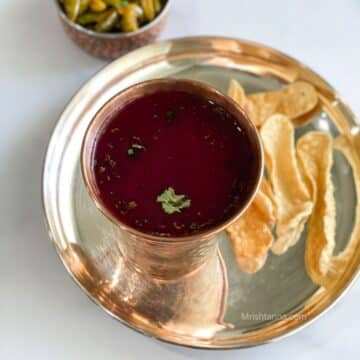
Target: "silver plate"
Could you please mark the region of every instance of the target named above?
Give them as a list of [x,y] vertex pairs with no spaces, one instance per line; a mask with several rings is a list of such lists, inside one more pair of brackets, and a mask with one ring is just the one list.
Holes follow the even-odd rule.
[[[330,289],[325,290],[313,284],[307,275],[304,265],[304,235],[299,243],[282,256],[270,255],[264,269],[253,275],[245,274],[239,270],[225,234],[221,236],[220,246],[227,270],[229,286],[224,322],[233,326],[218,331],[210,338],[205,339],[191,335],[180,339],[158,328],[157,324],[139,327],[123,314],[121,304],[115,304],[107,298],[102,288],[120,274],[115,274],[117,257],[115,242],[117,230],[96,208],[85,189],[79,166],[80,147],[87,126],[101,106],[122,89],[144,80],[168,76],[174,76],[202,81],[226,93],[230,79],[235,78],[250,92],[278,89],[285,83],[300,79],[313,83],[316,87],[322,102],[322,111],[316,115],[310,124],[297,130],[296,135],[315,129],[328,132],[335,136],[344,131],[354,134],[357,130],[353,114],[329,85],[317,75],[296,61],[274,50],[261,45],[233,39],[203,37],[181,39],[159,43],[135,51],[117,60],[98,73],[76,94],[64,111],[54,131],[48,148],[43,175],[43,195],[44,207],[51,237],[65,266],[78,285],[98,304],[111,315],[138,330],[165,340],[183,345],[211,348],[226,348],[256,345],[285,336],[308,324],[332,305],[350,284],[359,270],[360,258],[359,245],[350,258],[347,268]],[[356,194],[352,170],[347,161],[340,153],[335,152],[333,171],[337,215],[336,252],[342,250],[347,244],[355,222]]]

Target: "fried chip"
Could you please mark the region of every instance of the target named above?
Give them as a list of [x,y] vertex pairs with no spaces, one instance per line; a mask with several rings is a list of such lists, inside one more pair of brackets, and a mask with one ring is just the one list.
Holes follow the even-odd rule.
[[[354,227],[351,234],[350,239],[345,249],[335,256],[332,257],[328,272],[326,275],[319,279],[319,283],[326,288],[332,286],[343,273],[348,265],[351,258],[359,246],[360,232],[360,201],[357,201],[355,213],[355,220]],[[352,168],[356,192],[357,199],[360,199],[360,159],[355,146],[352,141],[345,136],[340,136],[334,140],[334,147],[343,153]]]
[[336,224],[335,215],[335,209],[334,188],[331,179],[331,170],[333,159],[332,139],[329,133],[312,131],[308,133],[300,138],[297,144],[297,154],[304,179],[314,203],[314,207],[307,226],[308,231],[307,234],[305,254],[305,264],[308,274],[314,283],[320,284],[323,276],[326,275],[329,269],[335,245],[335,228]]
[[249,116],[256,126],[259,128],[262,126],[269,117],[279,112],[277,110],[279,102],[281,101],[280,92],[276,91],[277,92],[269,92],[257,93],[249,95],[250,109],[248,112]]
[[279,113],[287,116],[299,125],[303,124],[297,119],[301,118],[304,114],[308,113],[316,107],[318,103],[318,97],[315,89],[312,85],[302,81],[298,81],[293,83],[292,83],[278,91],[255,93],[247,96],[248,102],[247,108],[250,117],[254,122],[256,126],[261,127],[268,118],[273,115]]
[[245,91],[243,88],[236,80],[232,79],[231,79],[228,91],[228,96],[229,96],[243,108],[245,108],[245,107],[247,100],[246,96]]
[[288,248],[296,244],[299,239],[305,224],[312,211],[313,205],[308,189],[302,179],[295,152],[294,139],[294,128],[289,118],[283,115],[278,114],[270,117],[265,123],[261,129],[260,133],[263,141],[266,163],[275,199],[277,211],[277,223],[276,227],[277,239],[272,246],[272,251],[278,255],[286,252]]
[[247,113],[257,127],[261,127],[268,118],[273,115],[278,113],[288,116],[293,122],[294,126],[302,126],[309,122],[317,114],[321,111],[321,106],[315,89],[311,84],[301,81],[297,81],[289,85],[278,91],[256,93],[246,96],[244,89],[236,80],[232,79],[229,86],[228,95],[236,101]]
[[241,217],[233,224],[226,229],[228,235],[240,269],[249,273],[254,273],[261,269],[265,263],[267,258],[269,249],[273,242],[272,229],[275,222],[275,212],[272,201],[264,191],[264,187],[268,188],[267,180],[263,178],[261,186],[253,202]]
[[263,215],[267,218],[269,222],[275,224],[277,217],[277,209],[275,200],[272,188],[267,179],[263,177],[258,193],[254,200],[254,202],[257,206],[259,210],[263,212]]
[[249,117],[255,125],[256,126],[258,127],[262,124],[258,124],[257,121],[256,112],[255,114],[254,106],[250,100],[246,97],[245,91],[241,85],[236,80],[232,79],[230,83],[228,91],[228,95],[243,108]]
[[276,211],[276,203],[272,187],[268,180],[264,177],[263,178],[260,187],[260,189],[264,194],[268,196],[268,197],[271,201],[274,207],[274,211]]
[[292,122],[295,127],[301,127],[306,125],[321,114],[322,110],[322,106],[321,102],[317,102],[319,103],[310,111],[296,118],[292,119]]

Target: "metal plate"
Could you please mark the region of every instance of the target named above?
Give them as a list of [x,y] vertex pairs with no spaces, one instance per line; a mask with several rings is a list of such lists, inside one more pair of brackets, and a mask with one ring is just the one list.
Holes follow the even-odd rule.
[[[131,53],[112,63],[90,80],[74,97],[63,113],[54,131],[48,148],[43,175],[43,198],[45,212],[51,236],[67,270],[82,289],[111,315],[138,330],[164,340],[184,345],[209,348],[225,348],[249,346],[264,343],[288,335],[314,320],[334,303],[350,284],[358,272],[360,261],[359,243],[349,260],[347,268],[330,289],[326,290],[313,284],[306,273],[304,265],[304,233],[299,243],[282,256],[270,255],[264,268],[255,275],[243,274],[237,266],[225,234],[221,235],[220,246],[227,270],[229,289],[224,320],[230,327],[220,329],[211,337],[201,337],[192,332],[181,336],[163,331],[159,324],[143,320],[141,327],[133,319],[137,316],[135,308],[132,317],[127,316],[124,309],[126,296],[110,297],[106,289],[114,284],[114,279],[122,276],[118,266],[119,256],[116,244],[117,230],[96,208],[85,189],[79,166],[80,149],[85,130],[91,119],[103,104],[122,89],[141,81],[153,78],[172,76],[194,79],[207,83],[226,93],[230,78],[236,78],[248,92],[277,89],[289,82],[300,79],[310,82],[317,88],[322,104],[322,110],[309,125],[296,131],[296,136],[317,128],[336,136],[343,131],[356,137],[358,133],[353,114],[330,86],[316,74],[293,59],[264,46],[239,40],[209,37],[181,39],[154,44]],[[337,217],[336,252],[342,250],[347,244],[355,222],[355,210],[357,201],[352,170],[347,161],[340,153],[336,152],[332,174],[335,187]]]

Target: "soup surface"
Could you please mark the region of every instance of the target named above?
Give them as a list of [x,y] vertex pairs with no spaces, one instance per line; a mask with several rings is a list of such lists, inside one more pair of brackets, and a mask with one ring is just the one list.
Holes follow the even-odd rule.
[[162,236],[185,236],[199,232],[215,226],[230,218],[247,199],[254,177],[256,166],[248,135],[239,125],[234,116],[221,106],[202,97],[178,91],[156,93],[137,99],[115,112],[98,135],[95,145],[92,164],[100,199],[105,207],[120,221],[142,232]]

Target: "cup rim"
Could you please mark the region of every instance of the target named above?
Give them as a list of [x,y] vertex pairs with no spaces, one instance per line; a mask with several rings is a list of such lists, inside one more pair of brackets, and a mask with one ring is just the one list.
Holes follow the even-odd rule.
[[69,19],[63,10],[60,5],[59,0],[54,0],[56,6],[58,10],[59,15],[68,25],[72,27],[78,31],[88,35],[92,37],[96,37],[100,39],[116,39],[129,38],[145,32],[150,29],[161,21],[168,13],[171,4],[173,0],[167,0],[165,6],[157,16],[151,21],[147,24],[141,27],[137,30],[132,32],[107,33],[103,33],[95,31],[88,29],[81,25]]
[[[157,242],[186,242],[194,240],[205,239],[215,236],[236,221],[242,215],[252,202],[259,189],[263,174],[264,168],[264,157],[262,144],[258,130],[247,114],[233,99],[210,86],[198,81],[169,77],[167,78],[155,79],[144,81],[128,87],[119,92],[111,98],[98,110],[89,123],[82,141],[80,157],[81,169],[83,179],[88,192],[95,205],[108,219],[122,230],[135,237]],[[217,225],[196,233],[184,236],[161,236],[151,234],[137,230],[116,218],[104,204],[98,195],[97,187],[90,164],[92,157],[96,136],[104,125],[104,121],[100,124],[95,132],[93,132],[94,121],[99,118],[104,110],[111,106],[111,104],[128,93],[134,91],[149,87],[150,88],[155,87],[155,92],[158,86],[175,86],[180,84],[197,88],[202,96],[206,97],[206,94],[210,94],[226,103],[226,108],[230,107],[232,115],[243,125],[247,126],[247,131],[254,141],[254,147],[257,151],[256,157],[257,165],[253,183],[253,188],[249,191],[248,198],[243,205],[238,208],[234,215]],[[134,101],[133,96],[129,102]]]

